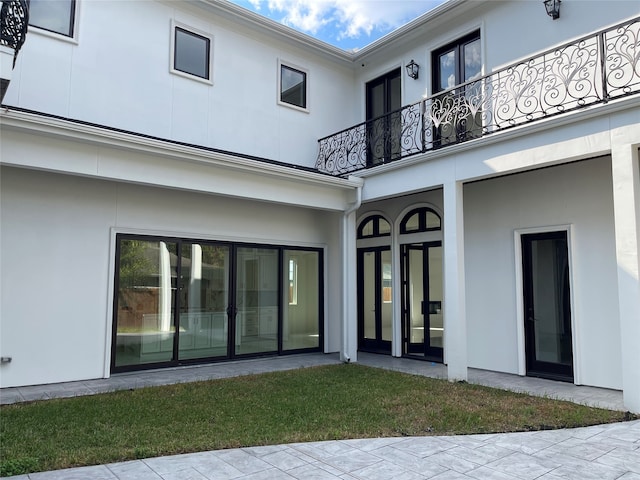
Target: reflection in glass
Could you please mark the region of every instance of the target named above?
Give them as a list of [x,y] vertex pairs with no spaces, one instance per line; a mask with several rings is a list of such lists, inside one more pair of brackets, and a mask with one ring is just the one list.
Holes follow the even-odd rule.
[[303,108],[306,108],[306,73],[281,64],[281,101]]
[[210,40],[207,38],[177,27],[175,28],[175,48],[174,69],[197,76],[202,78],[209,79],[209,56]]
[[409,325],[409,343],[414,344],[424,344],[424,316],[422,312],[424,289],[423,251],[420,245],[419,248],[409,248],[408,252],[409,258],[409,277],[408,281],[409,295],[408,299],[410,320]]
[[173,343],[175,327],[173,323],[173,312],[177,258],[176,254],[177,246],[171,242],[121,239],[119,247],[118,282],[117,288],[115,366],[121,366],[170,361],[173,355]]
[[29,24],[49,31],[72,37],[73,35],[73,28],[75,5],[74,0],[30,0],[29,5]]
[[182,246],[181,269],[179,359],[207,358],[227,355],[227,344],[228,322],[227,316],[229,271],[229,247],[185,242]]
[[442,246],[429,246],[428,251],[429,285],[428,312],[429,324],[430,346],[443,348],[443,338],[444,330],[442,308],[443,291],[442,250]]
[[379,234],[381,235],[390,234],[391,230],[391,229],[390,225],[388,221],[381,217],[379,217]]
[[242,247],[237,249],[236,301],[237,305],[235,347],[235,353],[241,355],[277,351],[278,347],[278,294],[279,290],[278,275],[278,250],[267,248],[250,248]]
[[543,239],[531,241],[531,254],[534,322],[535,340],[535,359],[539,361],[567,365],[572,365],[572,344],[569,290],[569,276],[568,253],[566,238],[560,239]]
[[363,314],[364,322],[363,337],[366,339],[376,339],[376,292],[375,285],[376,281],[375,266],[375,251],[368,251],[363,253],[363,303]]
[[289,291],[283,312],[283,337],[282,344],[283,350],[290,350],[306,348],[318,348],[320,340],[319,335],[319,314],[320,310],[319,281],[319,253],[315,251],[291,250],[284,250],[284,264],[289,266],[289,276],[285,281],[285,291]]
[[382,300],[381,305],[382,313],[381,311],[382,340],[387,341],[392,341],[392,317],[393,313],[392,308],[392,275],[391,252],[390,250],[382,250],[381,255],[382,270],[381,273],[382,277],[381,288],[382,289],[381,296]]

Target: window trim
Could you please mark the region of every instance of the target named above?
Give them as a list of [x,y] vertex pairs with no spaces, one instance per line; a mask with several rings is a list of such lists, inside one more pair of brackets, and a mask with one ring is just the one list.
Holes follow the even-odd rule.
[[[310,76],[308,70],[293,63],[278,59],[277,66],[277,93],[276,91],[277,104],[286,107],[303,112],[308,113],[310,112]],[[305,106],[303,107],[282,100],[282,94],[281,90],[282,84],[282,67],[304,74],[304,86]]]
[[[171,20],[170,39],[169,71],[173,74],[186,78],[210,85],[213,85],[213,62],[214,36],[207,32],[198,29],[177,21]],[[192,35],[204,38],[208,41],[207,56],[208,63],[207,68],[208,77],[207,78],[183,71],[175,68],[176,40],[176,33],[178,29]]]
[[67,42],[77,44],[79,16],[80,16],[80,0],[70,0],[72,7],[71,14],[72,18],[70,20],[71,35],[69,35],[42,27],[29,23],[28,26],[29,31],[41,35]]

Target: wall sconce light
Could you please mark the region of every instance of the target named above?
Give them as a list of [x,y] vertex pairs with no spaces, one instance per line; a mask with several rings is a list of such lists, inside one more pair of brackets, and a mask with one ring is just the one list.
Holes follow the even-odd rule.
[[560,16],[560,8],[561,0],[544,0],[543,4],[544,3],[547,14],[554,20],[558,19]]
[[418,79],[419,73],[419,64],[415,63],[413,59],[412,59],[409,64],[406,65],[407,73],[407,75],[413,79]]

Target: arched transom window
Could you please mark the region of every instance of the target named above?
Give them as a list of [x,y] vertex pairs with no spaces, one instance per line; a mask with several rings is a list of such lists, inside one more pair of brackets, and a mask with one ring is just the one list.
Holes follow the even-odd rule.
[[441,230],[441,218],[435,211],[427,207],[421,207],[410,211],[403,219],[400,225],[400,233],[404,234],[424,232]]
[[360,239],[381,237],[390,236],[391,230],[389,222],[380,215],[374,215],[369,217],[368,217],[360,223],[357,232],[357,238]]

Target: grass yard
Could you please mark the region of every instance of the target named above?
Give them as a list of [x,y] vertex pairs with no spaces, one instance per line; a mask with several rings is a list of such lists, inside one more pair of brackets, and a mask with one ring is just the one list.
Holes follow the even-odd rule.
[[629,419],[629,414],[586,407],[566,402],[534,397],[463,383],[452,383],[357,365],[334,365],[212,381],[149,388],[66,399],[59,399],[4,406],[0,409],[0,474],[4,476],[32,472],[121,461],[156,456],[237,447],[337,439],[413,435],[440,435],[519,431],[584,426]]

